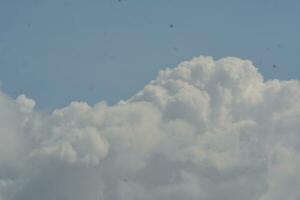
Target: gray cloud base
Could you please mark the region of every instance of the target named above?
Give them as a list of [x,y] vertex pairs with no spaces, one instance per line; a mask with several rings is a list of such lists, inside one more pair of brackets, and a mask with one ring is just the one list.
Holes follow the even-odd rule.
[[176,68],[161,70],[156,79],[152,81],[141,91],[126,101],[122,101],[116,105],[109,106],[104,102],[100,102],[93,106],[83,102],[73,102],[65,108],[54,110],[51,114],[34,111],[35,102],[22,94],[15,101],[0,91],[0,200],[69,200],[114,200],[118,199],[127,200],[180,200],[185,199],[194,200],[280,200],[284,199],[299,200],[300,172],[300,87],[299,80],[284,81],[272,80],[265,81],[250,61],[237,58],[224,58],[216,61],[209,57],[201,56],[179,64]]

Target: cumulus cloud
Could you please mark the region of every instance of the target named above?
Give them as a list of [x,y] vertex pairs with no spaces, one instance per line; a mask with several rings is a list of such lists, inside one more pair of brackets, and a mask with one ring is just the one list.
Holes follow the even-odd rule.
[[156,79],[152,81],[139,92],[128,100],[109,107],[104,101],[91,106],[84,102],[72,102],[69,106],[46,113],[34,111],[35,102],[24,95],[19,96],[15,101],[0,91],[0,200],[51,200],[55,199],[90,200],[130,200],[137,199],[150,200],[154,199],[165,200],[199,199],[208,200],[279,200],[283,199],[296,200],[300,199],[300,175],[299,171],[300,163],[300,83],[296,80],[283,81],[275,80],[265,80],[250,61],[232,57],[215,60],[210,57],[201,56],[188,61],[182,62],[176,68],[161,70]]

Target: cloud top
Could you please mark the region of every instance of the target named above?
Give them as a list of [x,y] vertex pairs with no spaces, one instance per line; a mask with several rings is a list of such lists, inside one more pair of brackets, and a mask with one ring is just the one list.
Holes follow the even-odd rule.
[[193,199],[216,200],[279,200],[284,199],[299,200],[300,193],[297,187],[300,183],[300,174],[298,170],[300,166],[300,83],[296,80],[283,81],[275,80],[265,80],[250,61],[232,57],[215,60],[211,57],[200,56],[189,61],[182,62],[176,68],[161,70],[156,79],[147,84],[141,91],[126,101],[109,107],[104,101],[91,106],[84,102],[73,102],[67,107],[55,110],[50,114],[34,111],[35,102],[22,94],[15,101],[0,91],[0,200],[50,200],[54,199],[91,200],[97,199],[110,200],[154,199],[169,200]]

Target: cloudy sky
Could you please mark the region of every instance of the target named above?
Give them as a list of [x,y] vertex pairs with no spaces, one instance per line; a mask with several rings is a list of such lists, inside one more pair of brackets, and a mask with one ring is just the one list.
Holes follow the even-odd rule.
[[0,97],[0,200],[184,200],[300,200],[300,166],[300,75],[298,58],[300,29],[297,23],[300,16],[300,2],[295,0],[281,1],[173,1],[95,0],[83,1],[36,1],[0,0],[0,78],[1,82]]
[[[230,56],[235,56],[252,60],[266,78],[292,79],[298,79],[300,75],[298,54],[300,45],[299,38],[300,0],[294,0],[183,0],[115,0],[11,0],[0,0],[0,79],[2,83],[2,89],[14,98],[23,93],[37,100],[37,107],[42,109],[62,107],[67,105],[72,100],[82,100],[93,104],[101,100],[105,100],[112,104],[117,102],[121,99],[126,99],[133,95],[157,75],[158,71],[163,68],[176,66],[179,62],[201,55],[207,55],[219,58]],[[272,69],[273,63],[278,66],[276,70]]]

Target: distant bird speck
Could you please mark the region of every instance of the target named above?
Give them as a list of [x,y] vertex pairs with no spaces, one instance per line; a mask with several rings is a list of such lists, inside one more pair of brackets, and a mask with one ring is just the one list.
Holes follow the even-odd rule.
[[169,27],[172,28],[175,26],[172,24],[170,24]]
[[64,7],[68,7],[72,4],[68,1],[64,1],[63,4]]
[[91,92],[94,91],[94,87],[92,86],[91,86],[87,89]]
[[275,68],[278,66],[274,64],[273,63],[272,67]]

